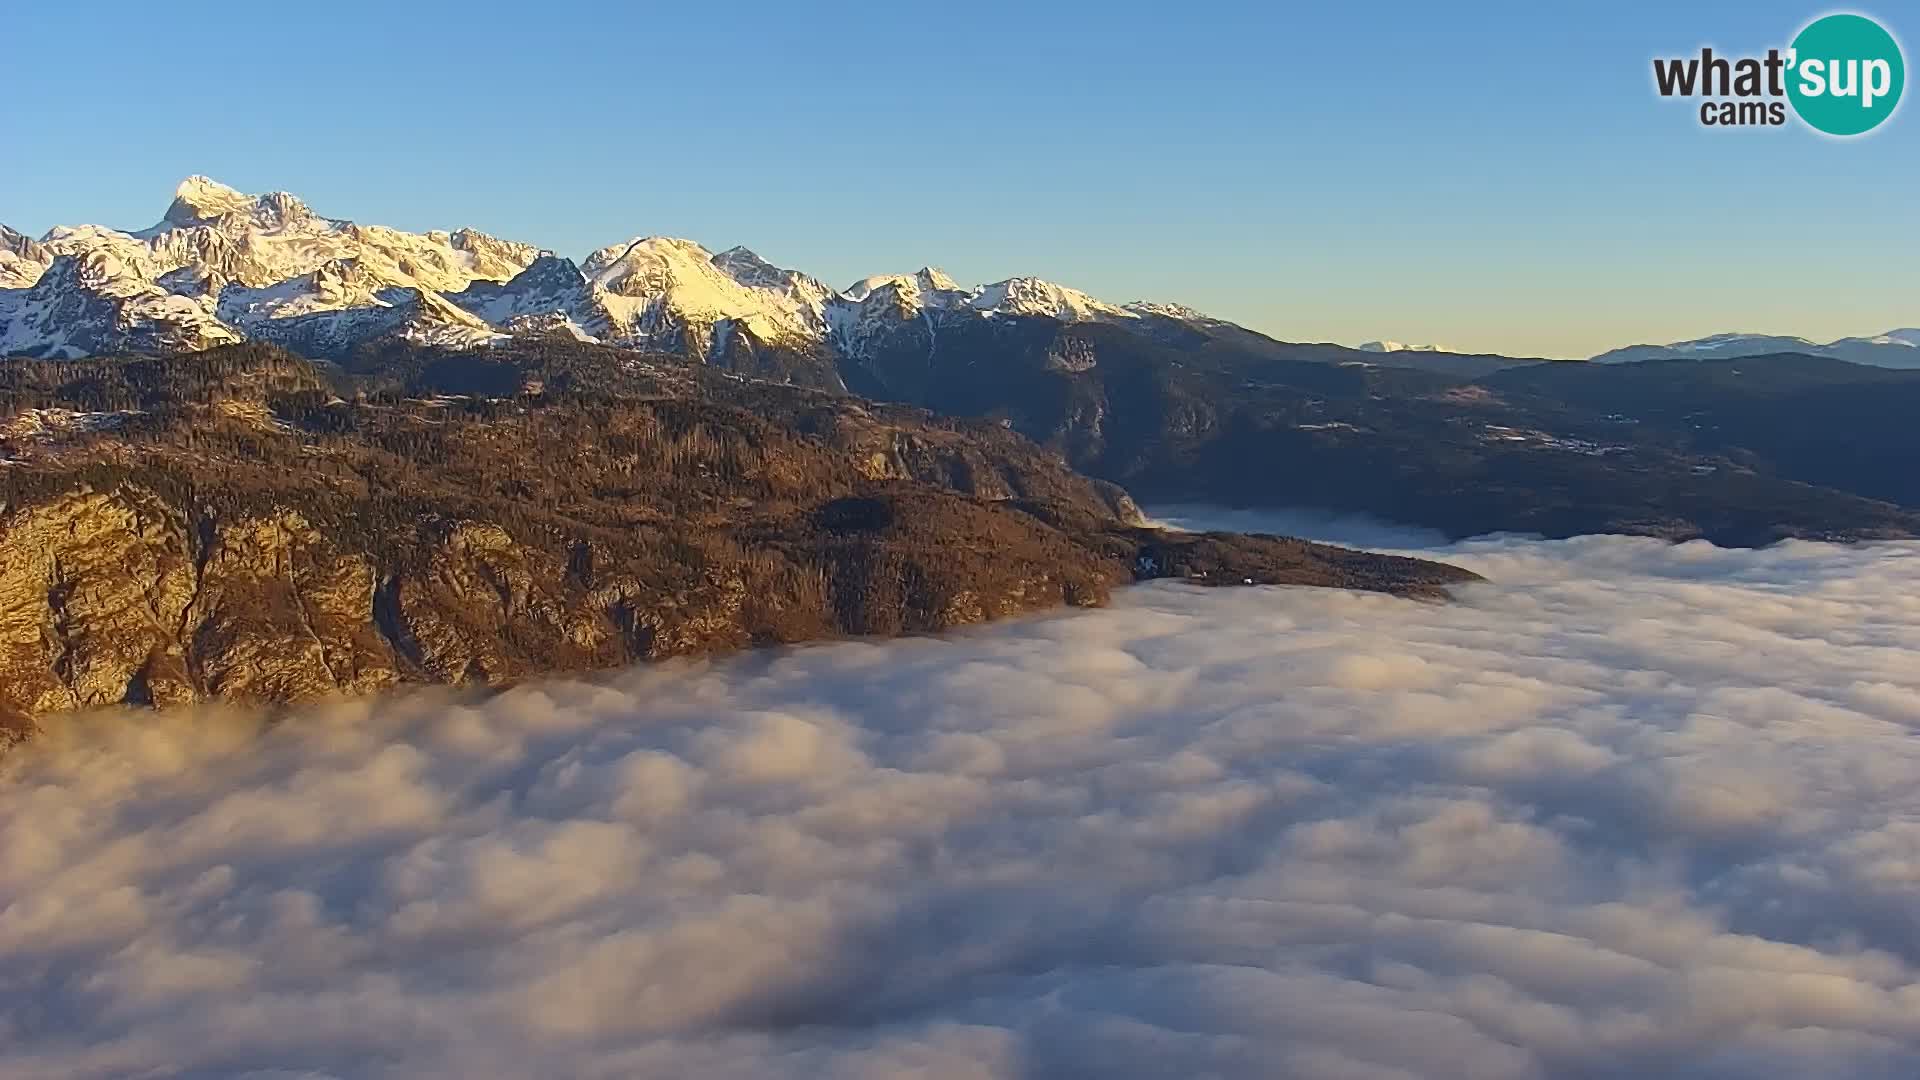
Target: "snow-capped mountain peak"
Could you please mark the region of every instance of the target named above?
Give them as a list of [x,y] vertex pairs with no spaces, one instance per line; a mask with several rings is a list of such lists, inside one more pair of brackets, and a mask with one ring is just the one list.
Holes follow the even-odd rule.
[[1671,343],[1668,347],[1678,352],[1705,353],[1729,353],[1758,346],[1786,349],[1797,348],[1818,348],[1818,344],[1805,337],[1756,335],[1734,332],[1726,332],[1688,341]]
[[970,299],[970,306],[977,310],[998,315],[1043,316],[1069,322],[1138,318],[1132,311],[1100,301],[1083,292],[1034,277],[1015,277],[983,287]]
[[1920,329],[1895,329],[1879,335],[1841,338],[1824,344],[1799,336],[1738,333],[1724,333],[1661,345],[1637,345],[1605,352],[1592,358],[1595,363],[1625,363],[1652,360],[1733,358],[1773,354],[1797,354],[1824,357],[1866,365],[1893,368],[1920,368]]
[[678,284],[684,279],[709,280],[716,276],[711,253],[693,241],[670,237],[642,236],[602,248],[590,254],[580,267],[590,281],[614,294],[624,296],[645,296],[655,294]]
[[841,294],[842,301],[863,304],[881,298],[904,314],[965,307],[982,314],[1012,316],[1042,316],[1070,322],[1137,317],[1129,308],[1106,303],[1078,290],[1033,277],[1015,277],[967,291],[942,270],[929,266],[909,275],[879,275],[856,282]]
[[507,283],[524,292],[544,293],[556,296],[572,293],[586,287],[587,279],[577,264],[550,251],[543,251],[532,263]]
[[305,203],[290,192],[276,191],[260,195],[247,195],[205,176],[188,177],[176,189],[175,197],[160,221],[150,228],[127,234],[142,241],[163,243],[167,233],[178,230],[212,230],[238,241],[252,234],[336,230],[348,223],[319,219]]
[[[380,316],[343,318],[342,327],[386,325],[393,307],[410,304],[441,322],[459,322],[471,316],[438,301],[438,293],[464,289],[476,281],[506,281],[533,262],[538,250],[471,230],[423,235],[318,216],[298,197],[283,191],[251,196],[202,175],[181,182],[160,223],[131,233],[93,225],[53,228],[38,242],[10,233],[0,238],[0,314],[7,351],[112,350],[158,341],[196,343],[254,336],[283,341],[292,331],[280,323],[334,312]],[[69,287],[85,295],[87,326],[53,339],[23,336],[31,303],[25,293],[64,258],[74,260],[49,288]],[[346,341],[346,333],[313,333],[303,321],[298,330],[299,342]],[[418,292],[420,300],[388,297],[394,289]]]
[[255,199],[208,177],[196,174],[185,179],[176,188],[173,199],[156,230],[169,225],[184,227],[207,224],[231,215],[249,213],[255,205]]
[[872,276],[856,282],[841,293],[842,297],[854,301],[864,301],[878,290],[891,289],[900,297],[907,298],[917,306],[922,303],[938,307],[948,306],[943,299],[955,295],[965,295],[969,292],[943,270],[929,265],[911,274],[889,274]]
[[476,282],[463,292],[448,294],[447,299],[480,319],[509,333],[558,334],[584,340],[601,340],[619,337],[604,289],[589,281],[575,262],[544,251],[526,269],[505,283]]
[[786,286],[798,272],[776,266],[745,246],[736,246],[709,257],[712,263],[740,283],[748,286],[778,288]]
[[580,267],[589,282],[603,293],[602,301],[623,338],[648,348],[683,350],[703,360],[740,329],[760,343],[808,344],[821,340],[824,296],[811,295],[795,281],[804,277],[780,270],[741,248],[720,259],[692,240],[664,237],[641,237],[595,251]]
[[1190,306],[1177,303],[1137,300],[1121,305],[1128,311],[1140,316],[1152,316],[1189,322],[1217,322],[1213,317]]
[[1856,337],[1844,338],[1831,344],[1837,346],[1851,344],[1863,344],[1877,346],[1887,346],[1920,349],[1920,328],[1900,328],[1869,337]]
[[1449,353],[1457,351],[1445,346],[1430,344],[1410,344],[1389,340],[1376,340],[1362,343],[1356,347],[1361,351],[1384,353],[1409,352],[1438,352]]
[[129,348],[186,347],[247,338],[275,341],[311,355],[330,358],[381,335],[448,344],[472,344],[514,334],[563,333],[615,345],[739,361],[766,347],[871,362],[877,357],[932,356],[935,339],[959,327],[1015,318],[1138,322],[1144,312],[1182,320],[1184,309],[1114,306],[1073,288],[1026,276],[969,289],[936,267],[864,279],[842,292],[739,246],[715,254],[693,240],[643,235],[595,251],[580,263],[472,229],[418,233],[323,216],[290,193],[249,194],[198,174],[180,183],[159,223],[133,233],[94,225],[52,228],[41,241],[0,229],[0,346],[7,354],[72,355]]

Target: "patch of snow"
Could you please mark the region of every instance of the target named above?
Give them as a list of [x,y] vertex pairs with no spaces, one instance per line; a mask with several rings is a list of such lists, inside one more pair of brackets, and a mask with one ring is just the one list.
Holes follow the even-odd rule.
[[0,440],[45,440],[68,434],[107,430],[118,427],[131,417],[141,415],[137,410],[83,412],[57,408],[28,408],[0,421]]

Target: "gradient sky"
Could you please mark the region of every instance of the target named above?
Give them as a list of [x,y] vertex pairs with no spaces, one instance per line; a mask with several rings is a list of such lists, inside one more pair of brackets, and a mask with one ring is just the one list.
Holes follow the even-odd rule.
[[[1521,354],[1570,355],[1735,329],[1831,338],[1920,323],[1920,122],[1910,104],[1872,136],[1841,142],[1800,129],[1703,130],[1690,104],[1655,97],[1650,58],[1782,46],[1824,6],[1770,2],[1553,4],[1133,4],[1084,0],[1022,5],[608,4],[541,7],[470,0],[460,4],[16,4],[0,14],[12,101],[0,120],[0,220],[36,235],[57,223],[152,224],[182,176],[202,172],[247,191],[292,189],[322,213],[413,229],[469,225],[574,255],[638,234],[686,235],[716,249],[739,243],[837,284],[934,262],[970,283],[1033,273],[1115,299],[1182,301],[1291,341],[1394,339]],[[1920,8],[1864,7],[1909,43],[1920,39]]]

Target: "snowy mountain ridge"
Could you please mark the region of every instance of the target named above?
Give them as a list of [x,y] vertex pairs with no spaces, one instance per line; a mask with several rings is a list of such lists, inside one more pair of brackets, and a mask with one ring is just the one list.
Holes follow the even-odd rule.
[[267,340],[324,358],[385,335],[451,346],[475,345],[523,334],[559,334],[618,346],[679,352],[703,359],[735,347],[859,353],[881,348],[907,326],[918,334],[936,318],[1042,316],[1070,322],[1138,319],[1137,312],[1038,278],[1018,277],[969,290],[938,269],[871,277],[839,291],[802,272],[775,266],[743,246],[715,253],[690,240],[644,235],[594,251],[579,263],[470,229],[418,233],[324,217],[287,191],[252,196],[197,174],[181,182],[161,219],[150,228],[124,231],[93,225],[55,227],[38,241],[0,225],[0,354],[64,358],[123,349],[193,349],[238,340]]
[[[1116,305],[1054,282],[1023,276],[969,288],[937,268],[868,277],[840,290],[737,246],[715,253],[690,240],[643,235],[596,250],[577,263],[537,248],[470,229],[418,233],[322,216],[287,191],[251,195],[197,174],[179,184],[158,223],[132,232],[91,225],[54,227],[37,240],[0,224],[0,356],[70,358],[105,352],[190,350],[244,340],[268,340],[317,358],[338,359],[382,338],[468,348],[525,335],[558,335],[622,347],[678,353],[709,362],[775,354],[849,360],[857,367],[891,364],[929,365],[951,333],[1024,318],[1121,325],[1168,342],[1194,331],[1254,334],[1182,305],[1144,302]],[[1661,346],[1640,345],[1599,355],[1596,362],[1800,352],[1889,367],[1920,367],[1920,328],[1818,344],[1803,338],[1728,333]],[[1358,347],[1380,355],[1453,353],[1447,347],[1380,340]]]
[[1592,362],[1605,364],[1628,363],[1653,360],[1730,358],[1778,353],[1796,353],[1825,357],[1871,366],[1901,369],[1920,368],[1920,328],[1898,328],[1878,335],[1846,337],[1823,344],[1803,337],[1730,332],[1660,345],[1637,345],[1613,350],[1591,357]]
[[1361,351],[1382,353],[1417,352],[1456,353],[1460,351],[1443,345],[1425,344],[1410,344],[1389,340],[1375,340],[1362,343],[1356,347]]
[[9,229],[0,238],[0,353],[65,358],[121,349],[190,349],[252,338],[338,350],[370,335],[395,334],[419,341],[472,342],[494,338],[495,330],[438,298],[443,291],[464,289],[477,280],[508,280],[533,261],[538,249],[469,230],[420,234],[322,217],[286,191],[250,196],[200,175],[181,182],[159,223],[131,233],[98,226],[56,227],[34,242]]

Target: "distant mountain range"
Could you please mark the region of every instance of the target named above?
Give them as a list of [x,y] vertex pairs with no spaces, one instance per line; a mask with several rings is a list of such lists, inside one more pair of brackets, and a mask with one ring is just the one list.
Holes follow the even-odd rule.
[[[1604,364],[1634,363],[1659,360],[1724,359],[1789,353],[1825,357],[1870,366],[1899,369],[1920,369],[1920,328],[1901,328],[1877,335],[1849,337],[1823,343],[1797,336],[1726,333],[1660,345],[1635,345],[1607,351],[1589,358],[1592,362]],[[1390,340],[1367,341],[1357,346],[1359,351],[1386,354],[1460,354],[1460,350],[1441,345],[1404,343]]]
[[1920,328],[1903,328],[1872,336],[1843,338],[1823,344],[1801,337],[1726,333],[1663,345],[1637,345],[1605,352],[1592,358],[1597,363],[1627,363],[1653,360],[1725,358],[1788,353],[1821,356],[1870,366],[1899,369],[1920,369]]
[[1056,283],[1023,276],[969,289],[930,266],[911,274],[872,276],[839,291],[801,272],[772,265],[744,246],[715,253],[690,240],[645,236],[602,247],[580,262],[472,230],[415,233],[321,216],[292,194],[247,195],[200,175],[184,180],[159,223],[130,233],[94,225],[54,228],[38,241],[0,225],[0,354],[63,359],[119,351],[181,351],[247,340],[273,343],[316,358],[338,359],[360,346],[384,340],[461,349],[514,337],[553,336],[709,360],[772,350],[861,362],[908,339],[931,351],[943,326],[1007,317],[1039,316],[1067,322],[1201,319],[1198,313],[1164,304],[1113,305]]
[[[270,342],[311,357],[336,361],[380,341],[463,349],[518,338],[550,336],[690,357],[743,373],[828,385],[856,385],[906,361],[931,364],[944,341],[996,320],[1037,317],[1065,324],[1109,323],[1163,342],[1188,337],[1274,340],[1180,305],[1150,302],[1112,304],[1067,286],[1026,276],[968,288],[935,268],[870,277],[838,290],[802,272],[773,265],[743,246],[715,253],[689,240],[644,235],[601,248],[578,261],[470,229],[416,233],[321,216],[289,192],[247,195],[197,175],[181,183],[160,221],[145,229],[122,231],[95,225],[56,227],[37,240],[0,224],[0,356],[66,358],[125,351],[184,351],[243,341]],[[1594,358],[1600,362],[1793,351],[1888,367],[1920,367],[1920,329],[1818,344],[1803,339],[1737,335],[1616,350]],[[1473,373],[1530,361],[1382,340],[1352,350],[1317,345],[1313,358]]]

